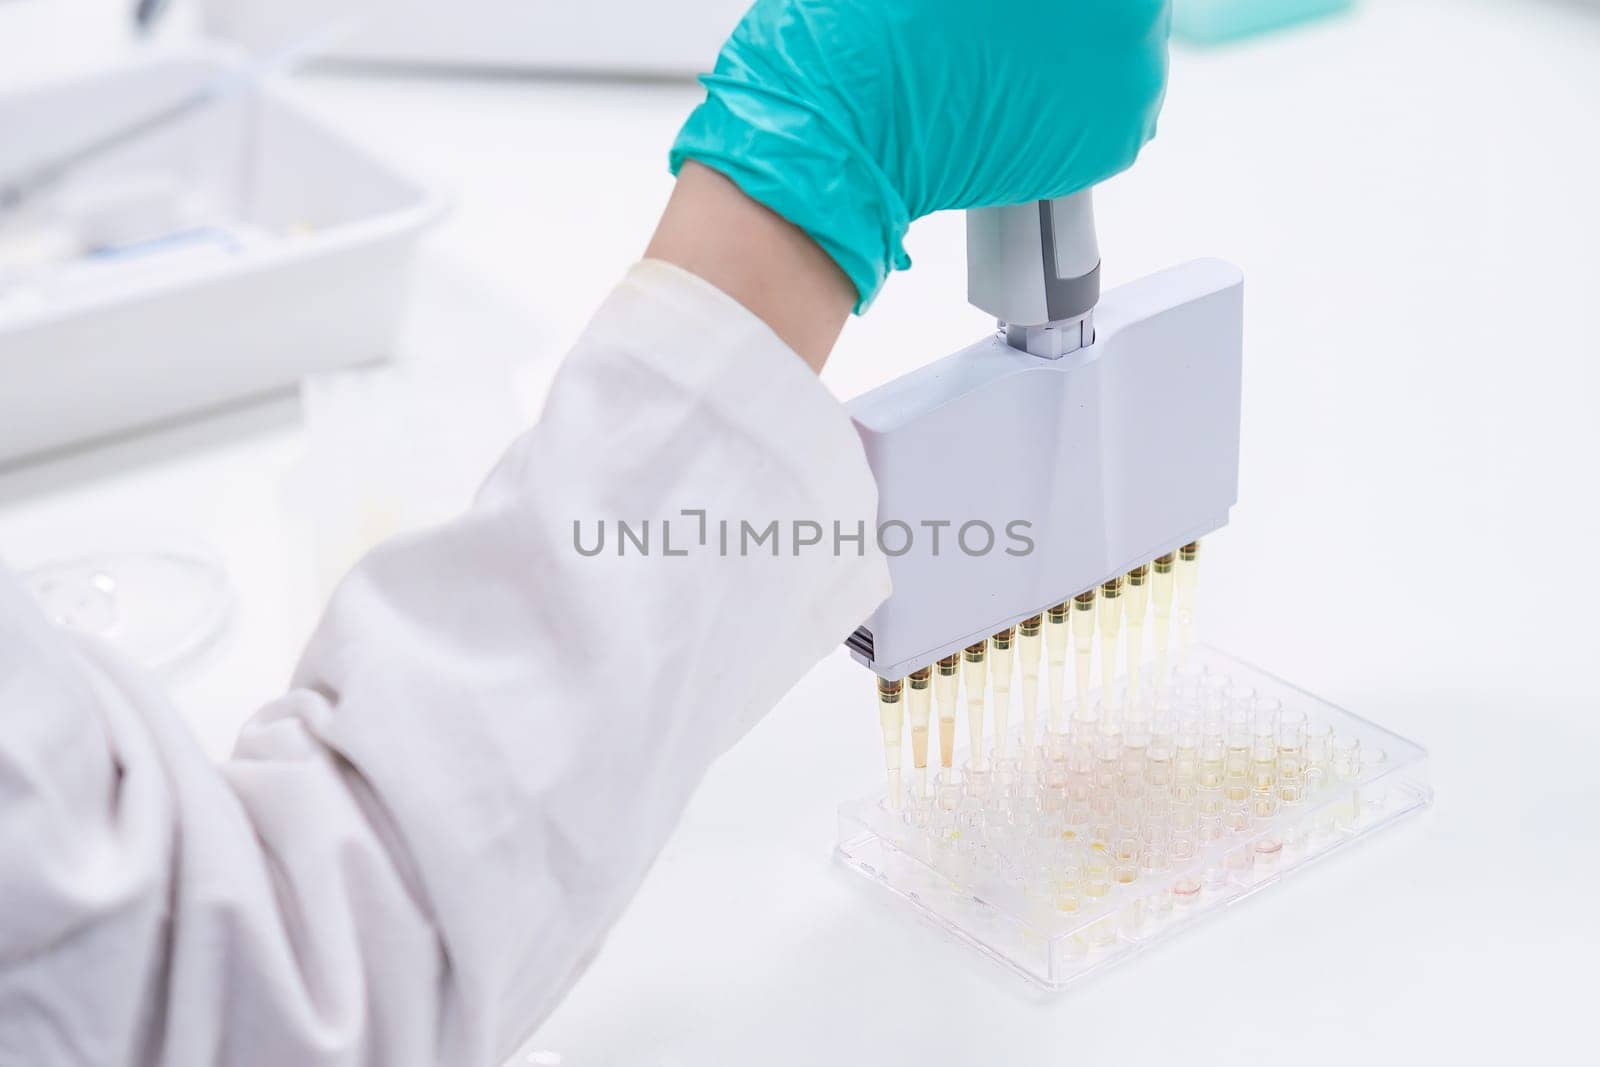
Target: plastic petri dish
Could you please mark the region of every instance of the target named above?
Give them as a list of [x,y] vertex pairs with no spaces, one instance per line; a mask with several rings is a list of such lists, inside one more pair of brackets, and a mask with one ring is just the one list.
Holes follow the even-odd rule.
[[198,556],[174,551],[132,551],[100,553],[47,563],[23,572],[22,580],[48,617],[63,627],[105,641],[126,658],[155,672],[172,672],[187,663],[220,634],[231,611],[233,595],[226,573],[218,564]]

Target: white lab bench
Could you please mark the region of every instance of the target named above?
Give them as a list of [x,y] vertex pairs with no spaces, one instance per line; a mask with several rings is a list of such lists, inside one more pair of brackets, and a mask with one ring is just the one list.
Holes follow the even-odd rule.
[[[1600,882],[1600,686],[1594,670],[1600,358],[1593,322],[1600,277],[1600,14],[1558,1],[1371,0],[1356,17],[1222,51],[1177,53],[1159,138],[1136,168],[1097,198],[1108,285],[1201,254],[1233,259],[1248,276],[1242,500],[1203,555],[1201,625],[1208,640],[1431,747],[1437,800],[1433,810],[1052,1001],[936,931],[832,861],[835,805],[879,784],[879,749],[867,675],[840,652],[816,668],[760,728],[716,766],[594,965],[527,1048],[540,1063],[611,1065],[1280,1062],[1300,1064],[1566,1059],[1588,1045]],[[298,89],[333,120],[456,194],[456,213],[430,237],[409,352],[479,373],[485,351],[515,361],[532,400],[594,306],[643,245],[669,190],[665,146],[698,92],[688,84],[492,79],[455,81],[311,74]],[[240,597],[229,633],[174,689],[204,745],[219,756],[249,711],[283,685],[310,617],[286,590],[305,581],[284,486],[303,446],[295,402],[282,399],[0,473],[0,555],[23,567],[108,538],[205,544],[226,563]],[[870,316],[850,325],[826,377],[843,398],[966,343],[988,326],[965,302],[960,218],[923,221],[908,241],[918,269],[894,279]]]

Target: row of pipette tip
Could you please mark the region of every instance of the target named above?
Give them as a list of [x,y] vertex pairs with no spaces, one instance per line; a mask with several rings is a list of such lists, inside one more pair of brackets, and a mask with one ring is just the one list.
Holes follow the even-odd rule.
[[[1128,683],[1117,698],[1088,701],[1087,660],[1095,627],[1074,628],[1079,689],[1070,714],[1056,695],[1061,685],[1052,676],[1049,726],[1041,739],[1035,731],[1040,619],[1031,619],[903,681],[880,681],[879,696],[889,780],[888,805],[899,813],[908,847],[956,879],[1011,887],[1033,906],[1066,916],[1095,908],[1126,886],[1165,908],[1197,900],[1205,880],[1257,864],[1270,865],[1306,828],[1287,830],[1296,811],[1357,779],[1382,752],[1363,754],[1358,738],[1195,663],[1181,649],[1177,667],[1168,666],[1160,631],[1170,606],[1157,579],[1149,582],[1156,611],[1158,663],[1140,670],[1137,646],[1129,645]],[[1067,613],[1098,623],[1101,650],[1116,649],[1122,628],[1136,635],[1144,613],[1135,607],[1143,581],[1128,581],[1051,610],[1045,626],[1064,626],[1055,616]],[[1192,612],[1194,583],[1195,545],[1157,561],[1139,577],[1170,576],[1177,562],[1182,610]],[[952,763],[958,681],[965,681],[970,735],[967,758],[958,775]],[[1023,720],[1019,736],[1009,728],[1005,707],[1015,659],[1020,659]],[[1236,837],[1243,841],[1222,864],[1199,869],[1190,863],[1204,850]],[[904,712],[912,721],[913,781],[902,782],[900,761]],[[931,695],[937,695],[939,772],[927,773]],[[993,685],[995,700],[991,747],[985,750],[985,688]],[[1046,638],[1047,667],[1054,675],[1068,642]],[[1103,679],[1117,679],[1114,656],[1103,659]],[[1159,893],[1143,893],[1164,872]],[[1319,811],[1329,823],[1328,830],[1339,812]]]
[[[1175,603],[1178,617],[1180,658],[1186,661],[1193,644],[1199,544],[1195,542],[1082,593],[902,679],[878,679],[879,707],[891,804],[900,798],[904,719],[910,718],[913,765],[924,793],[932,717],[931,698],[937,696],[937,753],[940,767],[952,768],[959,689],[965,689],[969,732],[968,755],[975,766],[984,762],[988,686],[993,687],[992,757],[1005,760],[1011,753],[1011,694],[1020,668],[1021,751],[1031,754],[1038,734],[1041,668],[1047,673],[1048,736],[1061,736],[1067,717],[1065,678],[1069,644],[1074,654],[1075,706],[1088,714],[1095,645],[1099,648],[1102,706],[1115,711],[1124,695],[1130,705],[1150,696],[1157,705],[1167,702],[1167,693],[1141,694],[1146,617],[1153,614],[1156,678],[1167,678]],[[1127,663],[1125,693],[1117,685],[1119,652],[1125,642]]]

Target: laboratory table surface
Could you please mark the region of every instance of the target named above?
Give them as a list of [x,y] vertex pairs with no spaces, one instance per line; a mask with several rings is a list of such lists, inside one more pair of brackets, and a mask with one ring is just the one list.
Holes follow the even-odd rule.
[[[881,760],[868,675],[840,652],[816,666],[762,725],[715,766],[597,960],[516,1061],[599,1065],[1290,1062],[1298,1065],[1567,1058],[1591,1055],[1595,957],[1600,951],[1600,676],[1594,670],[1600,357],[1593,326],[1600,283],[1600,11],[1572,2],[1393,0],[1330,22],[1221,50],[1177,50],[1159,136],[1135,169],[1100,190],[1098,223],[1108,285],[1199,255],[1232,259],[1247,275],[1247,339],[1240,503],[1202,555],[1200,626],[1206,639],[1431,748],[1434,807],[1059,997],[1047,997],[909,913],[833,860],[836,805],[878,786]],[[439,378],[484,385],[417,402],[442,441],[492,396],[517,395],[522,414],[428,473],[429,500],[458,507],[503,441],[531,415],[560,355],[646,239],[669,190],[664,148],[698,93],[692,83],[316,72],[299,76],[295,90],[333,121],[451,193],[456,207],[428,240],[400,358]],[[199,545],[227,567],[237,598],[228,631],[170,683],[205,748],[221,757],[242,720],[284,684],[322,589],[304,531],[306,469],[369,429],[310,425],[292,395],[0,472],[0,553],[15,567],[116,545]],[[917,223],[907,244],[918,267],[893,280],[870,315],[849,325],[825,377],[843,399],[967,343],[991,325],[964,303],[963,220],[952,214]],[[405,487],[408,471],[380,471],[381,439],[360,451],[374,480]]]

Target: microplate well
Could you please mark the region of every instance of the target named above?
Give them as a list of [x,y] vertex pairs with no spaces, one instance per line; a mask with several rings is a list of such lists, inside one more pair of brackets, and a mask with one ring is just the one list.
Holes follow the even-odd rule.
[[898,808],[881,793],[840,807],[837,855],[848,866],[912,905],[945,930],[1046,989],[1058,990],[1280,880],[1286,875],[1427,805],[1432,796],[1422,747],[1218,651],[1198,646],[1163,686],[1146,670],[1153,707],[1075,709],[1062,735],[1048,735],[1024,754],[1014,739],[1008,757],[980,763],[977,774],[932,771],[925,790],[910,782]]

